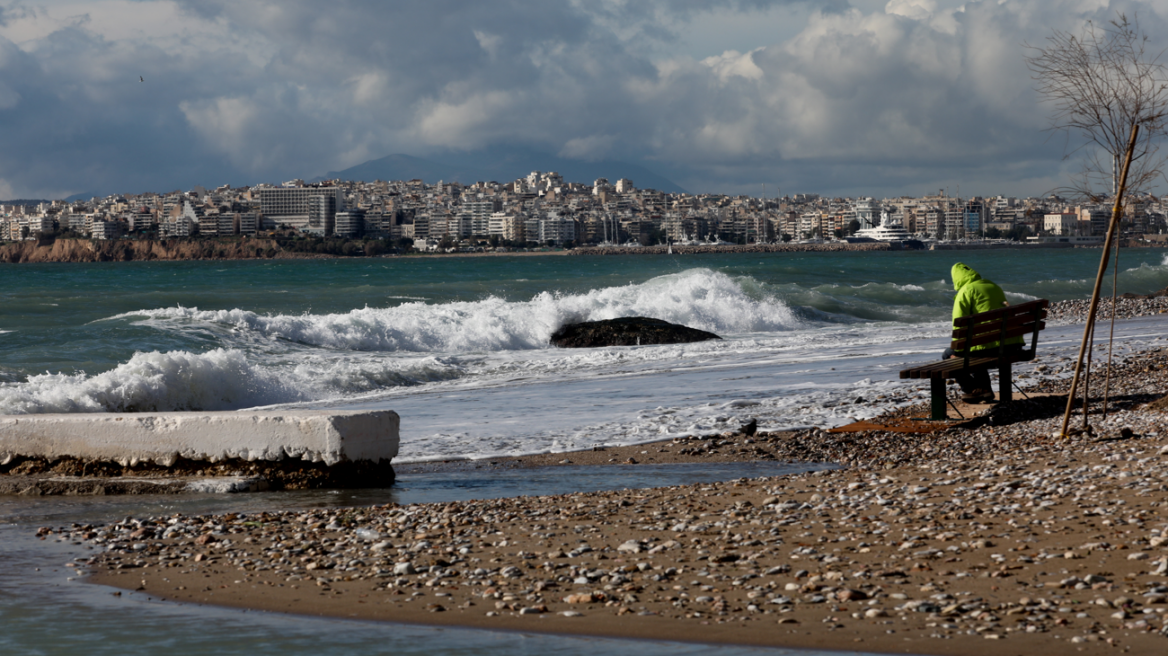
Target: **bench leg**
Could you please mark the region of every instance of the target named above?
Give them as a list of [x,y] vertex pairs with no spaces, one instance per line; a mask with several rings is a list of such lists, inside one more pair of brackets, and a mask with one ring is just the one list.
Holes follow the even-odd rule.
[[947,419],[947,397],[945,379],[939,378],[930,378],[931,388],[931,420],[943,420]]
[[1008,403],[1012,401],[1012,370],[1011,363],[1003,363],[999,369],[999,403]]

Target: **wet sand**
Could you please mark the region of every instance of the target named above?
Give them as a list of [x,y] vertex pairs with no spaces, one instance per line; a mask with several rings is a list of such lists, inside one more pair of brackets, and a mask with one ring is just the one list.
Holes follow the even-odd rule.
[[[1109,420],[1093,415],[1093,432],[1056,440],[1066,383],[1043,383],[1044,396],[1004,406],[983,406],[976,421],[929,434],[800,432],[750,436],[740,434],[495,462],[495,466],[594,464],[635,467],[637,463],[767,459],[838,462],[845,468],[810,474],[674,487],[493,500],[263,514],[140,518],[109,526],[42,528],[45,539],[89,540],[108,551],[78,566],[91,573],[90,580],[177,601],[346,618],[560,633],[917,654],[1162,653],[1168,648],[1168,418],[1160,399],[1168,388],[1168,349],[1129,356],[1114,372]],[[924,414],[922,406],[895,414]]]

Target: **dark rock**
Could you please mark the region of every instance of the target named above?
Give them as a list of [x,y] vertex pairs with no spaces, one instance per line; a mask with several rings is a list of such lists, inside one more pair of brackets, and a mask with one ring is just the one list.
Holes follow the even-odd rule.
[[656,319],[643,317],[624,317],[607,320],[586,322],[564,325],[551,336],[550,343],[554,346],[565,348],[579,348],[686,343],[722,338],[712,333]]

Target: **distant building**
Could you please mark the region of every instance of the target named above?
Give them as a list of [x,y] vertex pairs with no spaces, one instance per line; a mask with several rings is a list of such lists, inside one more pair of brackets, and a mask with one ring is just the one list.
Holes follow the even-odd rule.
[[52,216],[45,215],[45,216],[30,217],[28,220],[29,233],[30,237],[34,237],[40,234],[48,234],[54,232],[54,220]]
[[113,220],[95,220],[92,225],[92,229],[91,238],[98,240],[114,240],[119,238],[125,233],[125,224],[119,221]]
[[311,196],[308,201],[308,220],[306,225],[300,230],[320,236],[332,236],[335,232],[335,220],[338,209],[343,207],[343,201],[339,201],[337,196],[323,194]]
[[966,202],[964,209],[963,225],[962,226],[965,236],[969,237],[973,237],[980,234],[988,217],[987,206],[979,200],[972,199]]
[[871,198],[859,198],[854,205],[855,219],[860,223],[860,229],[868,229],[878,227],[880,223],[881,210],[878,204]]
[[237,235],[236,213],[224,212],[215,216],[215,223],[217,234],[221,236]]
[[353,208],[335,213],[335,223],[334,234],[339,237],[343,237],[350,238],[360,236],[364,231],[366,216],[366,211],[362,209]]
[[1111,217],[1111,210],[1098,206],[1084,206],[1077,209],[1080,228],[1081,233],[1087,235],[1102,235],[1106,233]]
[[260,222],[259,216],[254,212],[245,212],[234,214],[235,228],[235,233],[243,235],[255,235],[258,230]]
[[164,237],[174,237],[178,238],[189,237],[195,232],[195,223],[188,217],[179,215],[168,219],[160,224],[160,234]]
[[395,223],[396,213],[392,211],[386,212],[379,210],[364,211],[362,232],[365,236],[377,239],[392,237],[393,229]]
[[550,217],[539,221],[539,242],[544,243],[550,242],[558,245],[562,245],[566,242],[575,240],[576,236],[575,221],[567,218],[559,217]]
[[1070,212],[1064,212],[1055,214],[1045,214],[1043,220],[1043,231],[1049,234],[1064,236],[1075,234],[1080,215]]
[[149,230],[153,228],[155,224],[155,218],[153,213],[147,208],[140,208],[142,210],[129,214],[129,229],[132,231],[140,231]]
[[298,187],[264,188],[259,189],[261,212],[267,226],[276,227],[285,226],[304,231],[309,228],[312,202],[313,197],[331,197],[331,216],[329,202],[325,201],[323,207],[318,202],[318,209],[316,231],[325,234],[326,224],[335,219],[335,211],[344,211],[344,190],[338,187]]

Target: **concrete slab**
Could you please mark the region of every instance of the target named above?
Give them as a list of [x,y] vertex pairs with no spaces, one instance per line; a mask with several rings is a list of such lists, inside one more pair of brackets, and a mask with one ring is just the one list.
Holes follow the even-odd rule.
[[38,476],[0,476],[0,495],[41,496],[94,496],[117,495],[227,493],[261,492],[269,489],[268,481],[259,477],[176,477],[170,478],[120,477],[104,478],[42,475]]
[[0,466],[19,456],[50,459],[64,457],[116,462],[128,467],[146,461],[169,467],[180,458],[213,462],[232,459],[277,461],[292,458],[332,465],[348,461],[388,462],[399,453],[399,416],[393,411],[360,412],[356,411],[299,410],[293,411],[250,412],[90,413],[0,416]]

